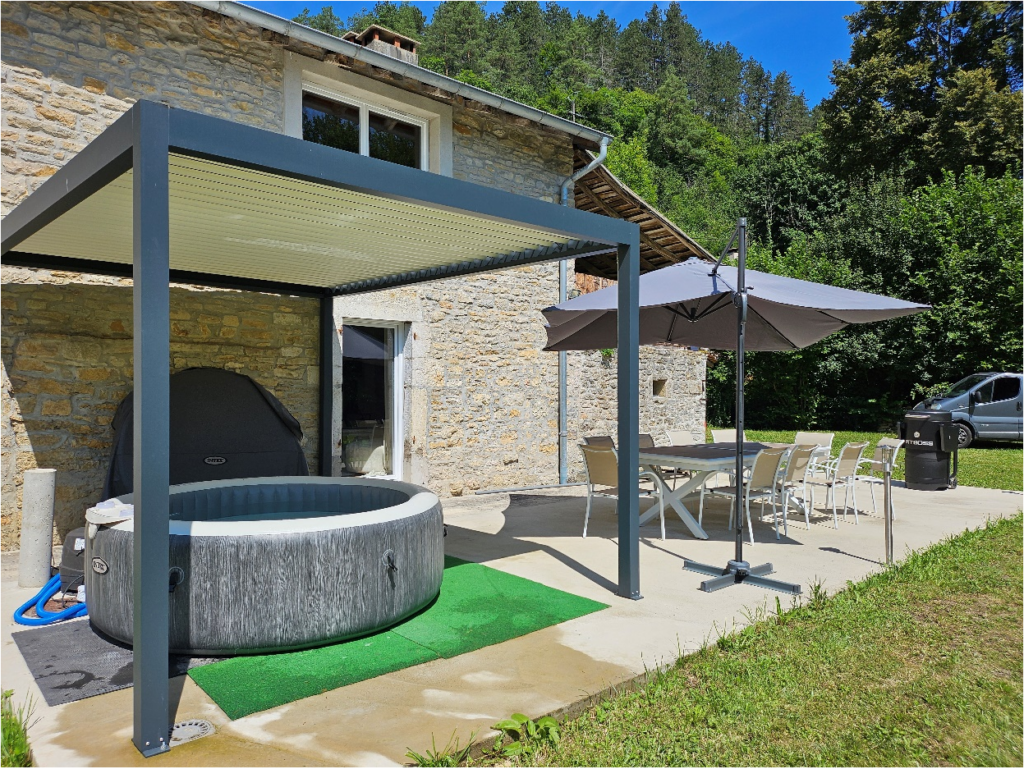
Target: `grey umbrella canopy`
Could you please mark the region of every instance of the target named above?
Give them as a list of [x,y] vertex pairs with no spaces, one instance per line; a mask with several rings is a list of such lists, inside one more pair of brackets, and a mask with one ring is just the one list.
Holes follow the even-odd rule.
[[[775,351],[803,348],[848,325],[884,320],[920,312],[930,307],[884,296],[850,290],[746,269],[747,309],[745,349]],[[722,265],[713,275],[713,265],[694,257],[682,263],[647,273],[640,278],[640,345],[666,343],[735,351],[737,347],[735,302],[738,268]],[[616,348],[617,290],[613,287],[587,294],[545,310],[548,338],[547,350],[579,350]]]

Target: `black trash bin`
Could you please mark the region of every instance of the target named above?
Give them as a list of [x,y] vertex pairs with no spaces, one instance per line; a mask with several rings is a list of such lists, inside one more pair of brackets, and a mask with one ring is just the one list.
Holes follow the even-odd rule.
[[917,490],[940,490],[956,487],[958,455],[957,429],[952,420],[951,411],[912,411],[907,413],[900,425],[900,436],[905,442],[905,476],[907,488]]

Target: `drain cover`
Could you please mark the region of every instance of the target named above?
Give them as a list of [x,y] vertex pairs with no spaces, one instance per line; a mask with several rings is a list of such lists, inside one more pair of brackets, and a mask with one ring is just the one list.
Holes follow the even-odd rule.
[[212,724],[205,720],[197,719],[193,719],[174,724],[172,728],[170,740],[170,746],[172,747],[207,736],[214,733],[214,728]]

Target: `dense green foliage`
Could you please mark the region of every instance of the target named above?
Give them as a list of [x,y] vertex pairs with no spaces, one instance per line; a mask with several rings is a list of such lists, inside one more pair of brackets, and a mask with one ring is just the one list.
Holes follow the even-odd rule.
[[808,600],[797,608],[773,598],[750,618],[757,621],[739,632],[725,633],[694,654],[680,658],[670,670],[653,674],[634,691],[614,696],[562,725],[562,740],[520,763],[550,766],[1020,766],[1022,761],[1021,702],[1022,519],[1019,514],[947,540],[827,597],[821,585],[810,585]]
[[[874,428],[892,422],[916,398],[979,370],[1021,370],[1022,239],[1021,150],[1022,117],[1021,4],[1012,2],[868,2],[847,19],[854,37],[850,58],[832,69],[833,93],[811,112],[785,72],[773,74],[728,43],[710,43],[688,22],[678,3],[656,7],[623,28],[602,11],[592,18],[557,4],[509,1],[493,12],[475,2],[441,2],[429,21],[410,3],[379,2],[342,23],[329,6],[313,17],[306,11],[296,19],[334,34],[375,22],[422,40],[422,66],[615,134],[607,165],[620,178],[711,251],[723,248],[738,216],[748,216],[753,237],[749,257],[754,268],[933,304],[935,310],[912,318],[850,328],[798,353],[751,354],[748,364],[748,419],[760,427]],[[708,421],[732,422],[732,355],[711,354],[709,372]]]

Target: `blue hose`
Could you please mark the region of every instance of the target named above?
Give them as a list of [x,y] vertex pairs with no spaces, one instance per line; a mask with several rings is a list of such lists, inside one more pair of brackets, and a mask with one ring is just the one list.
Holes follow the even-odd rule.
[[[14,613],[15,622],[22,625],[37,626],[46,625],[87,614],[87,607],[85,603],[77,603],[59,612],[45,611],[45,605],[60,589],[60,575],[56,574],[50,579],[37,595],[21,606]],[[26,611],[35,605],[37,618],[23,616]]]

